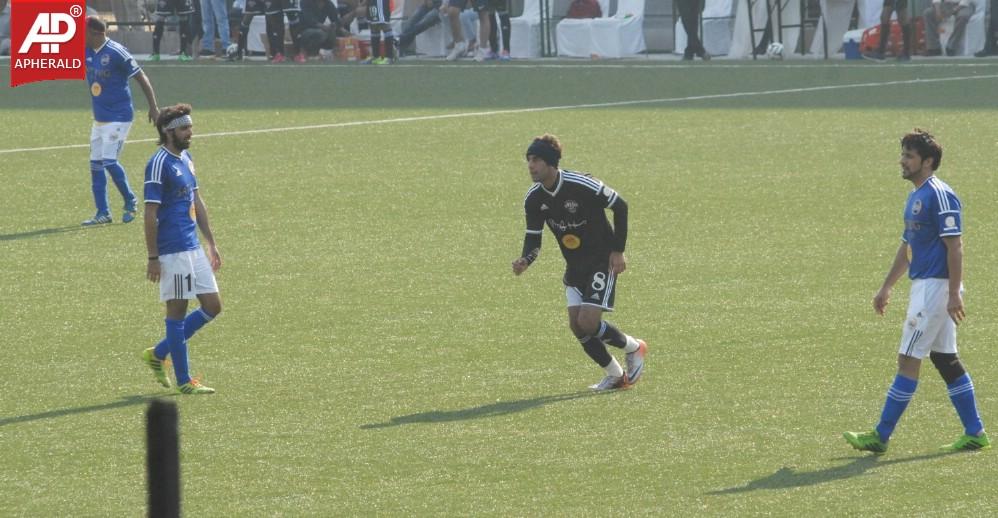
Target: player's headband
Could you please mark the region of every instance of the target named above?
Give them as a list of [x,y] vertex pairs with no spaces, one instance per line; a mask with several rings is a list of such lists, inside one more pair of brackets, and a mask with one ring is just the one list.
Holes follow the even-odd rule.
[[175,129],[181,127],[192,126],[192,118],[189,114],[173,119],[165,126],[164,130],[170,130]]
[[527,156],[533,155],[543,160],[550,166],[557,167],[561,156],[560,151],[556,149],[549,143],[540,139],[535,139],[528,148],[526,152]]

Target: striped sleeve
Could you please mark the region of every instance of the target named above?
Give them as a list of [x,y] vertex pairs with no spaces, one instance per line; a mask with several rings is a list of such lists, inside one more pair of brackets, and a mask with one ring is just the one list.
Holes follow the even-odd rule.
[[144,197],[145,203],[149,203],[162,204],[162,173],[165,166],[164,164],[167,154],[161,151],[156,153],[146,166],[144,188]]

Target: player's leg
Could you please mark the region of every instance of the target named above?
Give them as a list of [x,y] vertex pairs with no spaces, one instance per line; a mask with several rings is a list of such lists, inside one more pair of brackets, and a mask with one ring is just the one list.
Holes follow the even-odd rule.
[[90,158],[91,188],[96,210],[94,217],[82,222],[82,225],[87,226],[111,222],[107,192],[107,180],[104,172],[102,155],[103,145],[103,140],[99,125],[95,122],[92,127],[91,134],[91,153]]
[[238,48],[237,53],[234,59],[241,60],[246,53],[247,47],[248,37],[253,17],[262,13],[261,0],[248,0],[247,5],[247,9],[244,13],[240,22],[239,33],[237,44]]
[[874,52],[864,55],[865,58],[876,60],[883,60],[885,55],[886,47],[890,36],[891,24],[891,15],[895,9],[895,3],[903,0],[884,0],[882,8],[878,48]]
[[510,16],[508,10],[508,2],[506,7],[501,10],[497,11],[498,23],[499,31],[501,35],[502,45],[502,49],[499,54],[499,59],[502,61],[506,61],[510,59],[510,34],[511,27]]
[[909,61],[913,46],[914,26],[907,7],[908,0],[896,0],[897,4],[897,18],[902,30],[902,53],[898,55],[898,59],[904,61]]
[[[193,276],[188,285],[193,291],[200,303],[200,308],[184,316],[184,336],[185,340],[189,339],[201,328],[220,314],[222,310],[218,287],[210,264],[202,248],[193,252],[192,265]],[[169,344],[165,340],[154,346],[155,353],[158,358],[165,358],[169,352]]]
[[492,32],[492,13],[487,4],[488,0],[475,0],[475,9],[478,15],[478,41],[479,47],[475,57],[475,61],[482,62],[489,58],[491,51],[490,43]]
[[942,447],[948,450],[962,450],[985,449],[990,447],[990,442],[984,430],[984,426],[978,411],[974,386],[971,378],[958,356],[956,336],[956,324],[948,317],[944,322],[930,354],[930,359],[946,384],[949,397],[964,428],[964,434],[955,442]]
[[188,305],[188,300],[196,297],[198,288],[197,273],[203,267],[196,251],[190,251],[160,256],[161,267],[160,292],[160,299],[166,303],[167,314],[165,320],[167,345],[174,369],[178,391],[185,394],[199,394],[214,393],[213,389],[202,386],[199,381],[192,379],[189,371],[187,338],[185,328],[186,320],[185,316]]
[[102,148],[102,165],[112,179],[124,202],[122,220],[125,224],[135,220],[137,208],[137,198],[130,186],[126,172],[118,160],[132,123],[120,122],[106,124],[101,128],[105,135]]
[[160,49],[162,37],[164,32],[166,17],[170,15],[171,13],[169,0],[158,0],[156,9],[153,15],[154,20],[153,43],[153,52],[150,58],[153,61],[158,61],[160,58]]
[[288,20],[288,24],[292,40],[293,48],[295,55],[294,60],[298,63],[305,63],[306,59],[304,50],[301,40],[302,27],[301,22],[301,9],[300,0],[284,0],[283,10],[284,14]]
[[947,43],[947,55],[957,55],[957,53],[962,47],[967,25],[976,8],[973,3],[966,5],[960,5],[948,7],[953,12],[954,20],[953,29],[950,37]]
[[460,16],[464,1],[457,1],[451,3],[447,8],[447,15],[450,26],[453,41],[451,50],[447,55],[445,59],[449,61],[453,61],[459,59],[467,49],[467,43],[464,38]]

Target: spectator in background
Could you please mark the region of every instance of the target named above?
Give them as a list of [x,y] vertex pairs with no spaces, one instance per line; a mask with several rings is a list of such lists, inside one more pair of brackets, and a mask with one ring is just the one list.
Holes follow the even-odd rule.
[[154,15],[155,21],[153,36],[153,52],[150,57],[150,61],[160,61],[160,45],[165,27],[166,18],[175,14],[179,18],[180,48],[179,61],[189,61],[193,59],[186,53],[191,34],[191,27],[190,18],[194,11],[193,0],[158,0]]
[[942,29],[941,25],[949,16],[954,16],[953,30],[946,46],[945,54],[950,56],[956,55],[962,45],[967,24],[975,9],[975,4],[967,0],[933,0],[931,6],[925,9],[923,16],[925,26],[926,56],[939,56],[943,53],[940,39]]
[[[367,7],[367,17],[370,24],[370,47],[371,57],[363,63],[382,65],[397,62],[397,49],[395,36],[391,24],[391,0],[365,0]],[[382,56],[381,39],[384,38],[384,52]]]
[[441,12],[442,0],[422,0],[422,2],[408,19],[403,23],[402,32],[399,37],[399,47],[400,53],[413,53],[411,47],[417,35],[440,23],[441,19]]
[[881,14],[880,37],[878,50],[862,55],[866,59],[879,62],[884,60],[887,43],[891,32],[891,16],[893,12],[897,11],[897,18],[902,30],[903,38],[903,51],[898,57],[898,61],[910,61],[911,51],[913,43],[913,25],[908,10],[908,0],[884,0]]
[[230,36],[228,12],[225,0],[200,0],[202,15],[202,35],[201,56],[214,55],[214,42],[217,28],[218,37],[221,41],[221,48],[223,53],[230,43]]
[[336,6],[329,0],[302,0],[300,44],[300,54],[302,62],[308,56],[314,56],[318,54],[320,49],[331,49],[335,47],[339,14]]
[[[200,0],[191,0],[192,6],[194,10],[190,17],[191,45],[189,55],[196,59],[200,57],[200,53],[202,42],[204,35],[202,11]],[[188,48],[182,48],[182,52],[188,53]]]
[[684,30],[687,36],[687,44],[684,51],[683,60],[690,61],[696,56],[704,60],[708,60],[712,57],[706,52],[699,35],[699,18],[704,8],[704,0],[677,0],[677,5]]
[[493,37],[492,24],[492,20],[496,12],[505,8],[505,0],[474,0],[474,9],[478,14],[479,27],[477,40],[479,44],[479,48],[474,57],[475,61],[481,62],[498,58],[495,49],[491,48],[491,44]]

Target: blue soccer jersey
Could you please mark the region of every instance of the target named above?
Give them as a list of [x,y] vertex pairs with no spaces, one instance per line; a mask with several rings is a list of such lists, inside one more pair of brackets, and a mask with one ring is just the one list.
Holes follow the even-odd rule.
[[195,195],[194,191],[198,188],[192,160],[188,152],[184,150],[178,157],[162,147],[153,155],[146,167],[144,190],[145,202],[159,204],[157,214],[158,226],[157,243],[159,255],[164,255],[198,249],[200,245],[197,235],[196,214],[194,203]]
[[129,122],[133,120],[133,110],[129,79],[141,71],[136,61],[125,47],[111,40],[107,40],[97,52],[88,47],[86,53],[87,80],[90,87],[94,119],[98,122]]
[[905,227],[903,239],[909,246],[911,251],[911,260],[909,268],[910,279],[933,278],[948,278],[947,249],[942,238],[948,236],[958,236],[962,234],[961,203],[953,190],[945,183],[933,175],[909,195],[904,212]]

